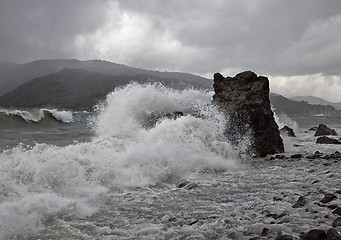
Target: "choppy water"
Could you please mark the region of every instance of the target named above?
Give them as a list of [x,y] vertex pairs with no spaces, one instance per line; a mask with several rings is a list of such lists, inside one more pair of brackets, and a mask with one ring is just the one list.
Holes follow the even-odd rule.
[[[224,127],[227,123],[225,118],[211,103],[212,93],[195,90],[174,91],[157,85],[137,85],[133,84],[109,94],[106,101],[99,105],[95,113],[74,113],[62,111],[42,110],[22,113],[4,110],[0,113],[1,148],[0,161],[0,239],[249,239],[260,235],[264,228],[270,229],[269,239],[281,232],[298,237],[301,232],[316,228],[329,229],[334,218],[331,210],[316,204],[328,192],[333,193],[340,190],[340,164],[331,160],[318,159],[286,160],[251,159],[241,154],[248,146],[248,142],[238,148],[231,146],[223,137]],[[312,132],[304,132],[310,127],[323,123],[324,119],[314,120],[292,119],[280,117],[278,123],[292,126],[299,137],[294,139],[284,137],[288,156],[294,153],[312,153],[318,150],[324,153],[331,153],[337,150],[336,146],[317,146]],[[162,119],[152,128],[145,128],[149,121],[175,111],[183,111],[185,116],[175,119]],[[299,196],[307,196],[308,202],[304,208],[291,208]],[[330,127],[334,127],[341,134],[340,120],[327,120]],[[190,183],[183,188],[178,188],[179,183]],[[341,203],[339,198],[332,203]]]

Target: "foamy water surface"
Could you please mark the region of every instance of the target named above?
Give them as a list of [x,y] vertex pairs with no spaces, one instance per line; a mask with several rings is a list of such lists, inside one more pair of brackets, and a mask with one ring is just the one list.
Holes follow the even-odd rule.
[[[241,154],[248,146],[248,142],[233,148],[225,139],[223,134],[227,119],[211,103],[212,93],[192,89],[181,91],[171,90],[158,85],[139,85],[131,84],[108,95],[106,101],[98,106],[96,114],[88,121],[95,134],[87,140],[61,146],[42,142],[30,146],[22,145],[4,150],[0,155],[0,239],[249,239],[260,234],[265,227],[271,230],[270,236],[277,236],[279,231],[298,237],[300,233],[313,227],[328,228],[334,220],[330,210],[315,204],[323,197],[324,192],[335,192],[340,189],[340,168],[338,164],[327,160],[285,160],[251,159]],[[298,139],[284,138],[289,153],[315,151],[330,152],[336,151],[332,146],[316,146],[312,135],[297,126]],[[291,208],[299,196],[306,196],[309,201],[305,208]],[[179,110],[185,115],[176,119],[161,118],[167,114]],[[68,113],[59,112],[52,116],[70,120]],[[150,121],[156,118],[160,119],[154,127],[146,127]],[[180,183],[186,186],[178,188]]]

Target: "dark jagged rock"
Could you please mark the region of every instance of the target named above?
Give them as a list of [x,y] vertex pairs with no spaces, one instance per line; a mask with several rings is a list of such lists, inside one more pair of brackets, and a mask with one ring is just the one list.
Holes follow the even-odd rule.
[[336,229],[332,228],[327,231],[326,240],[341,240],[341,236]]
[[298,208],[303,207],[308,203],[308,201],[304,196],[300,196],[297,201],[292,207],[294,208]]
[[198,184],[188,181],[190,180],[185,180],[181,182],[180,182],[178,186],[178,188],[183,188],[187,190],[190,190],[198,187]]
[[283,234],[284,235],[280,234],[282,235],[278,235],[275,239],[276,240],[293,240],[293,236],[289,235],[287,235]]
[[269,234],[271,231],[269,228],[264,227],[262,231],[261,236],[265,236]]
[[289,157],[292,159],[298,159],[302,158],[302,154],[294,154]]
[[312,155],[307,156],[308,159],[320,159],[322,157],[322,153],[318,152],[320,151],[314,151],[316,152]]
[[331,213],[341,216],[341,207],[338,207]]
[[316,140],[316,143],[321,144],[341,144],[341,142],[339,140],[331,138],[324,136],[320,137]]
[[189,180],[185,180],[183,181],[178,184],[178,188],[182,188],[189,184],[191,182]]
[[336,131],[335,130],[328,127],[324,124],[320,124],[317,129],[314,136],[319,136],[330,135],[334,135],[334,136],[338,135]]
[[337,150],[336,152],[328,155],[328,154],[322,157],[323,159],[330,160],[330,159],[337,160],[341,160],[341,155]]
[[334,228],[337,227],[341,226],[341,217],[336,218],[333,222],[332,225]]
[[324,240],[326,238],[326,234],[324,230],[318,229],[313,229],[308,232],[301,235],[300,238],[304,240]]
[[250,71],[237,74],[234,78],[228,77],[225,78],[219,73],[214,74],[214,88],[215,94],[212,101],[229,114],[229,122],[226,131],[226,137],[233,143],[238,144],[238,140],[251,134],[252,149],[256,157],[257,156],[263,157],[269,154],[281,153],[284,152],[284,146],[270,106],[269,93],[269,82],[267,78],[262,76],[258,76],[254,73]]
[[269,160],[282,159],[287,159],[289,158],[284,155],[281,155],[277,154],[279,155],[271,156]]
[[309,131],[316,131],[318,127],[313,127],[309,129],[307,130]]
[[338,199],[336,198],[338,197],[333,194],[325,194],[324,198],[321,200],[319,201],[322,203],[328,203],[335,199]]
[[287,126],[284,126],[284,127],[280,129],[280,133],[284,134],[283,133],[290,137],[296,137],[295,133],[294,133],[293,129]]
[[326,205],[326,207],[330,209],[334,209],[338,208],[338,205],[336,204],[329,204],[331,205]]

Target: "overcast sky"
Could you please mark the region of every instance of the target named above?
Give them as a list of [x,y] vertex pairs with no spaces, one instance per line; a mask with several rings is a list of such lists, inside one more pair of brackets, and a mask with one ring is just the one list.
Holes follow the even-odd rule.
[[38,59],[64,58],[89,59],[101,59],[147,69],[189,72],[209,77],[215,72],[220,72],[226,75],[233,76],[244,70],[252,70],[258,74],[269,77],[271,90],[285,96],[308,95],[319,96],[331,101],[341,101],[341,0],[116,0],[0,0],[0,61],[23,63]]

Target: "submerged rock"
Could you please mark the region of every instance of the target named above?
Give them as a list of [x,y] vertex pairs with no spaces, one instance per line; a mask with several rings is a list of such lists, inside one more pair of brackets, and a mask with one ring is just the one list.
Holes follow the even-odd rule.
[[338,135],[336,131],[335,130],[328,127],[324,124],[320,124],[317,129],[314,136],[319,136],[330,135],[334,135],[334,136]]
[[178,188],[182,188],[191,183],[190,182],[189,180],[184,180],[182,181],[178,184]]
[[307,156],[308,159],[320,159],[322,157],[322,153],[318,152],[320,151],[314,151],[316,152],[312,155]]
[[308,232],[301,235],[301,239],[306,240],[324,240],[326,238],[326,234],[324,230],[318,229],[313,229]]
[[337,227],[341,226],[341,217],[336,218],[333,222],[332,225],[334,228]]
[[313,127],[309,129],[307,130],[309,131],[316,131],[318,127]]
[[265,236],[269,234],[270,232],[271,234],[271,229],[264,227],[262,231],[261,236]]
[[289,235],[287,235],[283,234],[284,235],[280,234],[282,235],[278,235],[275,239],[276,240],[293,240],[293,236]]
[[321,136],[323,137],[319,137],[316,142],[316,143],[321,144],[341,144],[341,142],[339,140],[327,137],[325,136]]
[[308,201],[304,196],[300,196],[297,201],[292,207],[294,208],[298,208],[303,207],[308,203]]
[[271,156],[269,160],[282,159],[287,159],[289,158],[284,155],[280,155],[278,154],[274,156]]
[[280,133],[283,133],[290,137],[296,137],[295,133],[294,133],[293,129],[285,125],[284,127],[280,129]]
[[302,154],[294,154],[289,157],[292,159],[298,159],[302,158]]
[[339,207],[335,208],[335,210],[331,213],[341,216],[341,207]]
[[161,117],[156,117],[145,124],[144,127],[148,129],[155,127],[156,124],[164,119],[170,119],[175,120],[180,117],[184,116],[184,113],[180,111],[174,111],[176,112],[169,113]]
[[328,203],[335,199],[337,199],[337,196],[333,194],[325,194],[324,198],[319,201],[322,203]]
[[220,73],[214,74],[214,88],[215,94],[212,101],[229,114],[229,121],[225,135],[233,144],[238,144],[238,140],[251,134],[251,145],[253,151],[256,156],[264,157],[268,154],[280,153],[284,152],[284,146],[270,106],[269,93],[269,83],[268,78],[262,76],[258,76],[254,73],[250,71],[246,71],[238,74],[233,78],[229,77],[224,78]]
[[332,228],[327,231],[326,240],[341,240],[341,236],[336,229]]
[[178,188],[183,188],[187,190],[190,190],[198,187],[198,184],[197,184],[193,182],[188,181],[190,180],[185,180],[181,182],[180,182],[178,186]]

